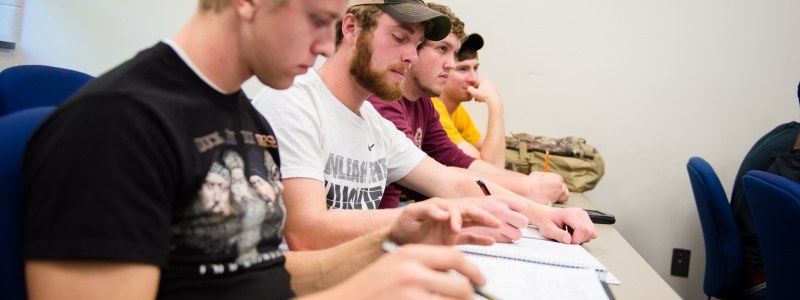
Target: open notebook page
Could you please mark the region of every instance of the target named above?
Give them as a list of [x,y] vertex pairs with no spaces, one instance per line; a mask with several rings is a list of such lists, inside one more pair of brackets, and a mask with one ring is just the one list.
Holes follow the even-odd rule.
[[620,281],[612,274],[593,256],[580,245],[576,245],[564,244],[548,240],[533,238],[523,238],[511,244],[497,243],[491,246],[484,246],[464,245],[457,247],[462,251],[468,253],[523,261],[556,266],[575,268],[587,268],[596,270],[599,278],[604,281],[610,284],[620,284]]
[[[510,300],[521,299],[600,300],[605,300],[609,298],[595,272],[589,269],[566,268],[478,255],[467,255],[467,259],[478,267],[486,280],[483,290],[500,299]],[[478,295],[475,299],[482,299]]]

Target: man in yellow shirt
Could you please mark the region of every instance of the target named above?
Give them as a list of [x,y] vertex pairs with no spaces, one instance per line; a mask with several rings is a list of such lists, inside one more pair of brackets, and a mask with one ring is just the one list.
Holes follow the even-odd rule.
[[[480,35],[472,33],[462,43],[461,49],[456,53],[456,67],[450,73],[441,95],[437,98],[433,98],[434,105],[440,116],[440,122],[451,140],[467,154],[497,166],[503,168],[505,163],[505,155],[504,122],[502,102],[496,89],[491,82],[479,79],[478,72],[479,63],[477,51],[482,48],[484,41]],[[485,137],[482,137],[468,113],[460,103],[474,99],[478,102],[485,103],[488,108],[488,123]]]

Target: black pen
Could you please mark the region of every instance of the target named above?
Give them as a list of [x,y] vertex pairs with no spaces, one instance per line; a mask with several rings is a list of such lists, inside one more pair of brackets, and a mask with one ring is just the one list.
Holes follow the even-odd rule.
[[[384,240],[381,245],[381,249],[385,252],[392,253],[396,252],[399,248],[397,244],[392,241],[388,240]],[[489,300],[494,300],[499,299],[484,291],[478,286],[472,283],[471,285],[475,293]]]
[[488,188],[485,184],[480,178],[476,178],[476,182],[479,186],[485,195],[487,196],[491,195],[491,194],[488,189]]

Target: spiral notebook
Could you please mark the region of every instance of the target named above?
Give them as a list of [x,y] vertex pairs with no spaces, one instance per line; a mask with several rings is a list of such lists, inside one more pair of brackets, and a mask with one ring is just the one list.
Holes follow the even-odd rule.
[[[514,260],[504,259],[489,256],[468,254],[467,259],[477,266],[486,280],[486,284],[482,287],[483,291],[498,299],[510,300],[519,299],[597,300],[613,300],[614,296],[598,278],[595,271],[588,269],[566,268]],[[480,296],[474,299],[482,299]]]
[[610,284],[620,284],[619,280],[615,277],[593,256],[580,245],[565,244],[543,239],[539,239],[523,238],[511,244],[497,243],[491,246],[486,246],[464,245],[457,247],[462,251],[466,253],[535,263],[553,266],[586,269],[591,269],[596,271],[599,279]]

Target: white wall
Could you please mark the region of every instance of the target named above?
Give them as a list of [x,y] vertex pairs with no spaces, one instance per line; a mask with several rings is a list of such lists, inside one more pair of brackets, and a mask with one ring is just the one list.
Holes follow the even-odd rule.
[[[705,255],[701,231],[685,166],[690,156],[703,156],[715,167],[728,193],[742,157],[756,139],[779,123],[798,119],[797,86],[800,76],[800,2],[791,0],[775,1],[655,1],[627,0],[605,1],[494,1],[490,4],[476,1],[437,0],[452,7],[466,22],[467,32],[481,32],[487,43],[481,52],[482,74],[499,85],[506,104],[507,131],[523,131],[552,136],[582,135],[605,155],[607,173],[597,188],[586,194],[597,206],[616,215],[618,222],[615,226],[660,275],[685,299],[705,299],[702,290]],[[689,278],[669,276],[672,248],[692,249]],[[483,105],[472,104],[467,107],[480,123],[485,123]]]
[[[671,286],[685,299],[705,299],[702,292],[704,253],[702,238],[685,166],[690,155],[704,156],[716,168],[728,193],[742,156],[760,135],[780,123],[797,118],[798,104],[795,92],[800,73],[800,2],[792,0],[755,1],[739,0],[676,1],[592,0],[573,1],[515,0],[493,1],[438,0],[450,6],[467,22],[467,30],[481,33],[488,44],[481,53],[482,74],[498,83],[506,103],[507,130],[554,136],[583,135],[606,156],[606,175],[597,188],[586,195],[599,207],[616,215],[618,230]],[[56,65],[98,75],[164,37],[172,36],[188,18],[196,5],[194,0],[155,1],[26,0],[21,43],[16,51],[0,51],[0,68],[23,63]],[[668,275],[671,252],[674,247],[692,249],[690,275],[687,279]],[[481,105],[467,105],[479,123],[485,122]],[[251,95],[258,91],[259,84],[251,80],[244,89]]]

